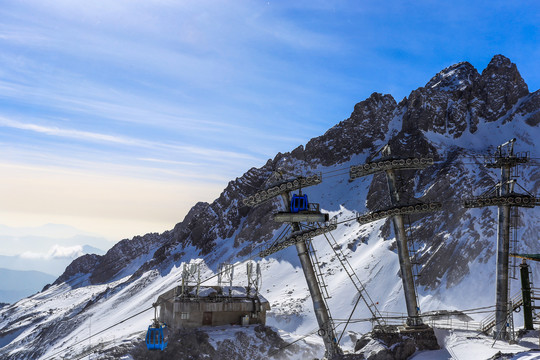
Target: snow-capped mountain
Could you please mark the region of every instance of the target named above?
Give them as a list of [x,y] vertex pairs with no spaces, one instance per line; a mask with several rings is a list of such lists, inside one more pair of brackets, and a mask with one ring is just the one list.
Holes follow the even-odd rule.
[[[362,225],[353,220],[357,213],[382,209],[390,204],[385,176],[380,174],[349,181],[349,167],[370,161],[382,146],[389,143],[392,153],[407,156],[429,155],[435,159],[435,164],[422,171],[402,171],[400,185],[410,201],[443,202],[443,211],[410,217],[410,236],[417,251],[421,271],[417,281],[421,311],[470,309],[493,305],[495,296],[496,208],[464,209],[461,199],[482,193],[497,184],[499,173],[483,167],[484,156],[509,139],[516,138],[516,151],[530,151],[535,156],[535,141],[540,138],[540,91],[530,92],[514,64],[504,56],[496,55],[481,74],[468,62],[449,66],[397,104],[392,96],[375,93],[355,106],[350,118],[342,121],[322,135],[287,153],[280,153],[260,168],[253,168],[230,183],[213,203],[197,203],[182,222],[163,234],[150,234],[120,241],[104,255],[85,255],[72,262],[55,282],[40,293],[0,310],[0,356],[4,359],[46,359],[63,356],[75,356],[100,343],[101,358],[139,358],[137,350],[153,312],[147,310],[159,294],[173,287],[181,276],[182,263],[202,259],[206,270],[201,278],[212,276],[221,262],[235,263],[249,258],[281,232],[282,225],[272,221],[272,214],[284,208],[279,197],[252,208],[245,206],[242,200],[275,181],[276,172],[289,177],[322,173],[322,184],[304,189],[311,201],[316,202],[340,224],[329,239],[319,235],[313,241],[330,294],[329,307],[340,332],[357,299],[357,294],[336,258],[335,249],[342,251],[381,312],[405,313],[405,306],[394,235],[388,218]],[[267,324],[282,331],[281,336],[291,340],[318,330],[307,286],[294,248],[289,248],[260,260],[263,271],[263,294],[272,305]],[[518,252],[538,253],[539,209],[520,209]],[[518,184],[536,195],[540,187],[540,172],[537,161],[532,159],[531,164],[521,168]],[[313,335],[299,353],[310,347],[311,355],[321,356],[324,351],[317,337]],[[371,323],[358,321],[347,328],[360,334],[370,330]],[[370,318],[368,309],[358,305],[353,319]],[[235,273],[235,283],[245,284],[245,271],[241,265]],[[343,336],[342,345],[351,349],[355,346],[349,336]],[[540,270],[533,265],[533,279],[540,279]],[[513,281],[511,295],[519,289],[517,281]],[[472,317],[478,320],[487,314],[477,314]],[[287,357],[301,356],[288,351]]]

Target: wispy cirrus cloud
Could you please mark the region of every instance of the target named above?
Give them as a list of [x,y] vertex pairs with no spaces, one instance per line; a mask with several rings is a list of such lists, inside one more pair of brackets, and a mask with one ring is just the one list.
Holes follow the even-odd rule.
[[72,129],[64,129],[54,126],[46,126],[29,123],[25,123],[1,117],[0,118],[0,126],[23,130],[25,130],[48,135],[68,138],[78,140],[104,142],[114,143],[118,144],[136,146],[140,146],[148,142],[139,141],[120,136],[116,136]]
[[[214,157],[219,155],[221,159],[254,159],[254,157],[244,153],[221,150],[215,150],[203,146],[181,145],[151,141],[123,136],[117,136],[100,133],[61,128],[54,126],[45,126],[32,123],[26,123],[0,117],[0,126],[23,130],[26,130],[47,135],[92,142],[103,142],[124,145],[134,147],[143,147],[158,150],[166,150],[197,155],[201,155],[205,157]],[[179,164],[191,164],[188,162],[176,162]]]

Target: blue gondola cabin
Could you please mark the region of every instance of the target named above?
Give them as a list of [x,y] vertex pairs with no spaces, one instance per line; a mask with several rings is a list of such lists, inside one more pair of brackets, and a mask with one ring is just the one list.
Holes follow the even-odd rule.
[[146,343],[148,350],[164,350],[168,343],[167,335],[167,326],[163,324],[164,325],[150,325],[147,332],[146,337]]
[[293,194],[291,201],[291,212],[293,213],[297,213],[301,211],[304,211],[308,210],[308,199],[307,195],[301,195]]

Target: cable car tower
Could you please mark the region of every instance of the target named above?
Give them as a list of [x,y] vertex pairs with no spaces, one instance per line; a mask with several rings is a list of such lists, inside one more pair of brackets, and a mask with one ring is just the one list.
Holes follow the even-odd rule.
[[391,155],[390,145],[386,145],[381,150],[381,158],[372,162],[350,167],[350,180],[384,171],[386,175],[391,201],[391,207],[386,209],[358,215],[357,220],[361,225],[387,217],[392,217],[395,235],[397,242],[398,256],[408,316],[405,324],[410,327],[424,327],[423,323],[420,317],[411,259],[411,254],[404,224],[403,216],[440,210],[443,204],[437,202],[409,204],[404,202],[396,181],[396,171],[413,169],[417,170],[425,168],[433,164],[433,158],[421,157],[413,157],[405,158]]
[[509,292],[509,261],[511,226],[517,226],[517,221],[513,225],[511,215],[512,210],[517,211],[517,207],[533,208],[540,205],[540,198],[535,197],[522,188],[528,194],[521,194],[514,191],[517,173],[516,169],[519,164],[526,164],[529,160],[529,152],[514,153],[514,144],[516,140],[515,138],[497,147],[496,153],[485,160],[485,167],[490,168],[501,168],[501,181],[492,188],[480,196],[468,199],[464,199],[463,204],[465,208],[478,208],[488,206],[498,206],[497,264],[496,269],[496,302],[494,339],[508,339],[509,335],[506,328],[507,319],[509,315],[509,304],[508,300]]
[[[320,288],[325,288],[322,277],[314,266],[311,258],[310,239],[315,236],[328,232],[337,228],[337,223],[333,222],[321,227],[302,230],[300,223],[320,223],[328,221],[328,214],[321,213],[317,204],[309,204],[307,195],[302,195],[301,189],[310,186],[320,184],[323,178],[319,175],[314,175],[309,177],[299,177],[294,180],[282,182],[245,199],[244,204],[250,206],[255,206],[276,196],[281,196],[286,206],[286,211],[275,214],[273,219],[278,222],[287,222],[291,224],[292,234],[284,239],[279,239],[264,250],[260,252],[259,256],[264,257],[290,246],[295,245],[309,289],[313,304],[315,314],[319,327],[319,334],[323,339],[326,351],[325,355],[329,360],[343,354],[336,340],[333,323],[324,297]],[[299,190],[299,194],[289,195],[294,190]]]

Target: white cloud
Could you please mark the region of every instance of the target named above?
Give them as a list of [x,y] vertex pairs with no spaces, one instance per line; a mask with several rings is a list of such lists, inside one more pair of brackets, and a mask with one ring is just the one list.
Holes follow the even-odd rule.
[[110,142],[119,144],[135,146],[146,145],[145,142],[123,137],[78,130],[70,129],[64,129],[57,127],[51,127],[29,123],[24,123],[8,119],[4,117],[0,117],[0,126],[9,127],[23,130],[27,130],[54,136],[65,137],[80,140]]
[[73,246],[65,246],[55,245],[49,249],[47,253],[25,252],[19,255],[21,258],[28,259],[43,259],[47,260],[52,259],[74,259],[84,254],[83,247],[79,245]]
[[75,246],[67,247],[57,245],[52,248],[51,248],[47,254],[48,259],[49,258],[75,258],[83,255],[83,247],[79,245]]

